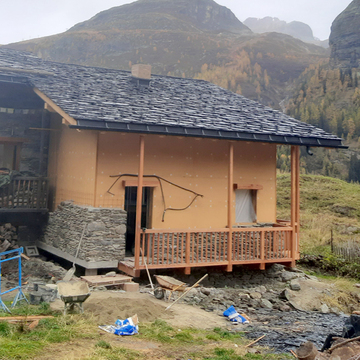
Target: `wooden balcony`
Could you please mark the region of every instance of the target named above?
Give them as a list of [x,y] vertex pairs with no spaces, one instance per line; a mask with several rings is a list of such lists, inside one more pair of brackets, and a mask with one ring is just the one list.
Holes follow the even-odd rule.
[[3,185],[0,189],[0,212],[34,212],[47,211],[48,187],[48,179],[43,177],[16,177],[11,180],[9,184]]
[[148,229],[142,232],[140,238],[140,257],[137,265],[134,258],[128,258],[119,263],[119,269],[136,277],[140,270],[146,269],[145,262],[149,269],[169,269],[182,268],[189,271],[194,267],[222,266],[230,268],[234,265],[255,265],[264,270],[266,264],[277,263],[291,264],[296,258],[296,250],[293,244],[293,228],[278,225],[273,227],[232,228],[230,232],[228,228],[209,230],[158,230]]

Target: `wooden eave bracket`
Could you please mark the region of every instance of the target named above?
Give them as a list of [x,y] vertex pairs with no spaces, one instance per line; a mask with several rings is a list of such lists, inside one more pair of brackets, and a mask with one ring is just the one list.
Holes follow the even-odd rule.
[[45,102],[45,109],[49,110],[50,111],[58,113],[62,118],[64,123],[71,125],[77,125],[77,121],[72,117],[69,115],[57,105],[47,96],[45,94],[35,87],[33,89],[36,94]]
[[255,184],[240,184],[234,183],[233,186],[234,190],[242,190],[240,189],[247,190],[263,190],[263,185]]

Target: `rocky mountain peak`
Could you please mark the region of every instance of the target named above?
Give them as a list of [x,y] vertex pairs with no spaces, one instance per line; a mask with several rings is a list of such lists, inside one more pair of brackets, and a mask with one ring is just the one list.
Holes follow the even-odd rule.
[[289,35],[299,39],[303,41],[311,43],[315,41],[312,30],[310,26],[304,23],[297,21],[293,21],[289,23],[278,18],[274,17],[265,17],[261,19],[257,18],[250,17],[245,20],[244,24],[250,28],[253,32],[258,33],[273,32],[277,32]]
[[360,0],[353,0],[343,12],[338,15],[332,24],[330,37],[329,41],[331,49],[331,65],[339,67],[360,67]]
[[189,29],[219,33],[219,32],[246,33],[252,32],[242,23],[238,20],[231,10],[218,4],[212,0],[139,0],[129,4],[113,8],[101,12],[89,20],[76,25],[69,32],[89,29],[106,30],[106,28],[111,29],[125,29],[129,30],[130,28],[142,30],[146,29],[161,30],[181,30],[188,31]]

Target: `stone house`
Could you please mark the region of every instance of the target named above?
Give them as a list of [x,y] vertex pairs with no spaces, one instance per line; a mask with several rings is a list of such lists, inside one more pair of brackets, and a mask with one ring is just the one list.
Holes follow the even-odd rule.
[[[28,54],[0,48],[0,94],[6,93],[10,83],[22,81],[36,103],[44,118],[37,134],[47,134],[42,141],[50,145],[43,152],[41,169],[46,172],[49,186],[48,207],[52,212],[44,236],[37,244],[40,248],[73,261],[76,248],[84,228],[84,240],[77,263],[88,269],[116,266],[129,274],[136,275],[147,265],[150,269],[181,268],[188,274],[193,267],[222,266],[231,272],[234,265],[251,265],[264,269],[266,264],[279,263],[293,266],[299,255],[299,147],[322,147],[343,148],[341,139],[318,128],[298,121],[282,113],[204,81],[152,75],[149,66],[135,65],[132,72],[49,62]],[[276,217],[276,149],[278,144],[291,146],[291,219],[279,222]]]

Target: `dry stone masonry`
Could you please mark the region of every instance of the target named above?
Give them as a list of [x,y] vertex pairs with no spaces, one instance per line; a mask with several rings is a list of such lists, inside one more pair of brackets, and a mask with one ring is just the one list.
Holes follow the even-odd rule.
[[50,216],[42,238],[42,242],[72,256],[75,256],[82,233],[84,232],[78,256],[79,259],[88,263],[104,261],[115,261],[123,260],[125,256],[125,239],[127,214],[125,210],[112,208],[95,208],[76,205],[71,201],[67,201],[61,203],[55,211]]

